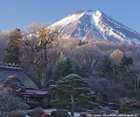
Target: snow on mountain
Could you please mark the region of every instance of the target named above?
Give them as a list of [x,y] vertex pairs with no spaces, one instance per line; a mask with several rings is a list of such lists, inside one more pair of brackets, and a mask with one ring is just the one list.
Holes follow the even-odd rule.
[[51,25],[50,27],[58,27],[60,33],[59,37],[62,38],[74,38],[78,39],[83,40],[103,41],[112,42],[116,44],[124,43],[127,44],[140,44],[140,33],[137,32],[125,26],[112,18],[108,16],[104,13],[98,10],[94,11],[90,10],[84,10],[82,11],[78,11],[74,13],[69,15],[61,20]]

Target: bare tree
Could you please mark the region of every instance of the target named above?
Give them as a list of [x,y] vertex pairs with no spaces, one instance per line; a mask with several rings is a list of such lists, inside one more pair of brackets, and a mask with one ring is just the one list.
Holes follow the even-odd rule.
[[121,58],[122,58],[124,53],[120,50],[118,49],[114,50],[110,55],[110,57],[117,65],[120,64],[121,60]]
[[29,66],[32,71],[38,79],[39,82],[38,85],[40,88],[44,88],[46,80],[47,80],[46,75],[47,77],[47,71],[48,65],[50,62],[50,60],[48,58],[48,50],[50,49],[50,45],[54,40],[58,33],[57,32],[57,31],[51,29],[45,26],[43,26],[39,28],[38,29],[35,34],[36,35],[26,35],[25,33],[25,38],[23,46],[26,51],[26,54],[24,55],[25,59]]
[[87,76],[90,72],[93,72],[93,70],[96,66],[101,60],[102,58],[102,54],[100,50],[95,46],[90,44],[84,44],[86,45],[78,46],[73,50],[72,60],[73,59],[77,65],[81,65],[79,66],[87,71],[84,72],[87,72]]
[[24,29],[27,31],[25,32],[31,33],[35,33],[39,30],[40,26],[37,22],[33,22],[33,23],[29,25],[24,27]]

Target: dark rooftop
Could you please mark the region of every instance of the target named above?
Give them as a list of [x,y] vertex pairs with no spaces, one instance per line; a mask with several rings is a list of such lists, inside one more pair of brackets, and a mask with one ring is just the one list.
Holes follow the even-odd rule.
[[49,91],[48,90],[44,90],[34,89],[25,89],[23,92],[22,90],[20,94],[22,95],[31,96],[43,96],[47,94],[48,94]]

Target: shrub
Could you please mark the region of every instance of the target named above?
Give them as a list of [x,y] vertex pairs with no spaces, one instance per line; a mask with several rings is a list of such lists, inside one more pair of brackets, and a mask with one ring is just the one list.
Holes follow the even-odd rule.
[[40,102],[36,101],[32,101],[27,103],[30,107],[30,109],[32,109],[40,106]]
[[41,117],[50,117],[50,115],[45,113],[46,114],[41,115]]
[[60,110],[56,111],[52,111],[51,113],[51,117],[70,117],[70,116],[67,111],[63,110]]
[[42,108],[46,108],[51,105],[50,104],[51,97],[49,97],[48,95],[44,97],[41,102],[41,106]]
[[119,102],[119,98],[126,97],[130,97],[132,95],[132,91],[130,89],[126,88],[124,83],[120,82],[117,82],[116,84],[115,80],[106,78],[95,78],[91,77],[86,80],[89,82],[92,89],[93,90],[97,93],[101,93],[103,97],[103,101],[107,102],[107,101],[111,102],[115,102],[117,103]]
[[25,88],[24,85],[21,80],[13,75],[12,75],[8,76],[8,77],[3,83],[3,88],[8,89],[6,90],[10,93],[19,93],[15,91],[18,89],[24,89]]
[[138,104],[138,101],[134,99],[132,99],[130,100],[123,105],[122,106],[119,110],[119,113],[127,113],[134,110],[140,109],[140,104]]
[[8,117],[26,117],[26,114],[24,112],[20,111],[12,111],[9,115]]
[[30,112],[29,111],[29,116],[34,117],[41,117],[41,115],[45,114],[45,111],[40,107],[38,107],[34,109]]
[[0,97],[0,110],[3,111],[10,111],[8,112],[15,110],[19,108],[18,105],[18,104],[22,102],[20,99],[21,98],[16,97],[12,95],[7,94]]
[[27,104],[23,102],[22,102],[18,104],[18,106],[20,110],[26,110],[30,108],[31,107]]
[[8,117],[10,112],[2,112],[0,117]]

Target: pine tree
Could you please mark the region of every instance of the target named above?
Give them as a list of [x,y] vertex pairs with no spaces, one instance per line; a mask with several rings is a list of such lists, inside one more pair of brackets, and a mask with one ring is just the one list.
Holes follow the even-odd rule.
[[94,105],[92,101],[91,102],[92,95],[90,87],[88,83],[82,78],[79,75],[75,74],[70,74],[68,75],[61,80],[60,79],[56,85],[52,85],[50,86],[50,90],[54,91],[57,95],[56,99],[52,100],[52,104],[57,108],[70,108],[71,110],[71,115],[74,116],[74,112],[76,109],[77,108],[81,108],[79,107],[87,109],[93,106]]
[[67,57],[65,61],[64,62],[64,66],[65,70],[64,75],[65,76],[69,74],[74,73],[73,63],[71,59],[72,58]]
[[13,63],[20,64],[20,59],[21,55],[20,50],[20,45],[22,37],[21,34],[20,29],[17,29],[13,30],[10,34],[9,40],[10,38],[10,40],[5,50],[5,53],[4,62],[9,63]]
[[113,67],[114,67],[109,57],[108,56],[104,56],[104,57],[101,64],[99,65],[99,69],[100,75],[101,77],[112,78],[113,72]]
[[82,70],[81,70],[79,65],[78,64],[74,64],[74,73],[81,76],[84,76]]
[[62,52],[60,56],[60,57],[56,66],[55,70],[54,71],[53,78],[57,80],[61,79],[69,74],[74,73],[74,68],[73,63],[71,59],[72,58],[67,57],[66,58]]
[[125,72],[130,71],[130,65],[131,67],[134,63],[133,59],[130,57],[128,57],[124,54],[121,60],[120,67],[121,72]]

